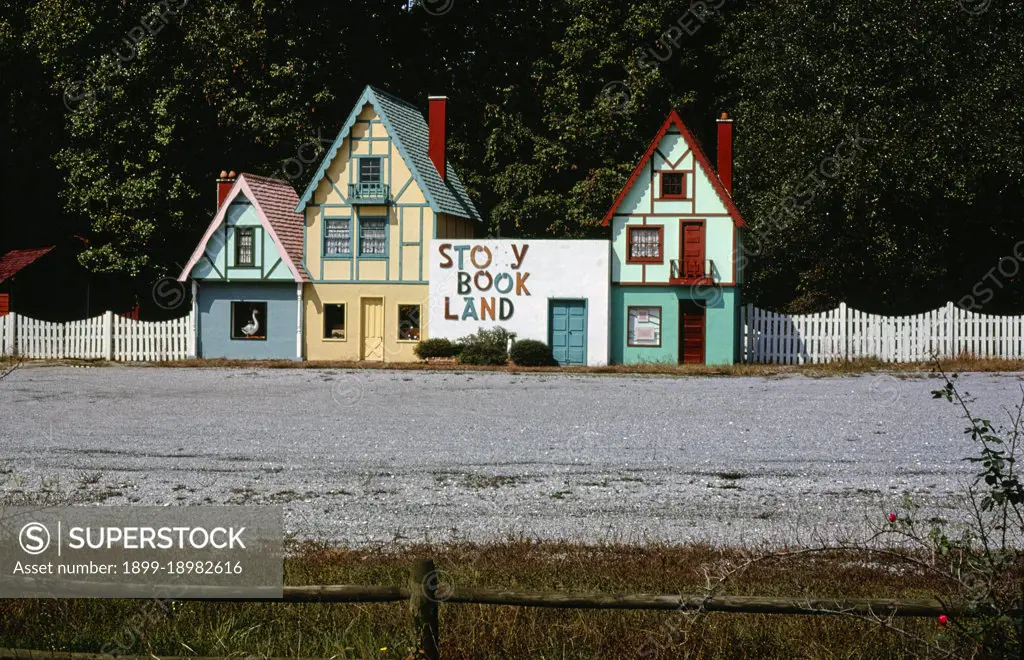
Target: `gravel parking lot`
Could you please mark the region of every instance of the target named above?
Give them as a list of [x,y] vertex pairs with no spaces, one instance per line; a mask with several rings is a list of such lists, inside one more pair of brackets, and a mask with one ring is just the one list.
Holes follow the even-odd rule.
[[[201,369],[129,367],[32,367],[21,368],[0,383],[0,493],[8,504],[50,492],[68,501],[113,504],[283,504],[288,528],[299,536],[354,545],[395,540],[498,539],[511,535],[578,540],[756,542],[788,542],[855,531],[867,519],[879,520],[909,492],[934,512],[950,504],[971,470],[962,459],[971,449],[954,406],[930,397],[936,378],[871,375],[852,377],[701,377],[679,378],[400,371]],[[994,415],[1019,400],[1021,374],[974,374],[960,381],[978,400],[978,411]]]

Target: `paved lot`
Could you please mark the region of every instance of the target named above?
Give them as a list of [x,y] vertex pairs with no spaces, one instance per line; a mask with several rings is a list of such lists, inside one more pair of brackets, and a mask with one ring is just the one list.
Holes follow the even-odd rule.
[[[8,504],[39,496],[45,489],[71,501],[116,504],[276,503],[285,505],[287,526],[301,536],[354,544],[400,539],[499,538],[512,534],[549,538],[737,542],[782,542],[841,534],[868,519],[880,520],[908,491],[929,507],[947,506],[969,472],[962,459],[971,449],[952,405],[930,398],[936,379],[871,376],[826,378],[647,378],[382,371],[28,367],[0,381],[0,493]],[[979,412],[993,413],[1018,401],[1021,374],[967,375],[960,380],[979,400]]]

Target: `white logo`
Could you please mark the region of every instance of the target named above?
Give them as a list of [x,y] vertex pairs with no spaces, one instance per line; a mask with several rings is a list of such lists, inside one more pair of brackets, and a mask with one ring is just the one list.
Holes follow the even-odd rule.
[[19,542],[24,552],[33,555],[37,555],[43,552],[49,547],[51,539],[49,531],[43,524],[37,522],[33,522],[25,525],[21,530],[19,534]]

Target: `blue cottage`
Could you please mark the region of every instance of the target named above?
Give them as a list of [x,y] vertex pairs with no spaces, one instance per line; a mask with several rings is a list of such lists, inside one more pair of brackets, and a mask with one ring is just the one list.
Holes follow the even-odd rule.
[[178,279],[192,282],[193,314],[196,321],[196,357],[243,359],[302,359],[302,287],[310,279],[302,266],[303,216],[295,211],[299,199],[293,188],[285,181],[244,173],[236,177],[222,173],[218,183],[218,211]]

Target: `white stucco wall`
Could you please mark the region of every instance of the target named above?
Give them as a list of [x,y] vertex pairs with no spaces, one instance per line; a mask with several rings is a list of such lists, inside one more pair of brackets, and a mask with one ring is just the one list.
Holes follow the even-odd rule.
[[[610,244],[606,240],[536,240],[436,239],[431,241],[429,255],[429,282],[430,300],[428,337],[456,339],[474,333],[481,327],[504,327],[522,339],[535,339],[549,343],[549,303],[550,299],[585,299],[587,303],[587,364],[593,366],[608,364],[609,336]],[[495,318],[482,318],[482,298],[494,302]],[[472,299],[472,308],[481,319],[466,318],[467,298]],[[499,318],[503,311],[510,312],[505,320]]]

